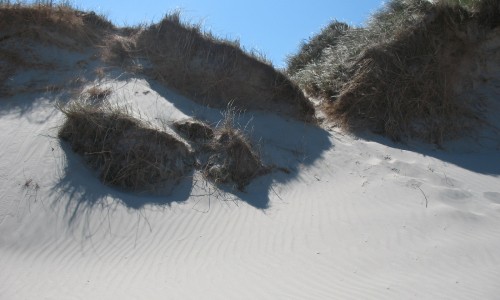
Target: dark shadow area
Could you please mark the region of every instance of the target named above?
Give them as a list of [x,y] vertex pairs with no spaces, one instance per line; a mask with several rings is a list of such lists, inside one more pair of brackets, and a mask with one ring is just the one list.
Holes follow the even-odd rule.
[[64,101],[70,98],[64,93],[53,92],[47,91],[49,92],[36,92],[22,93],[4,98],[0,98],[0,117],[8,115],[13,115],[26,118],[32,123],[37,123],[42,124],[52,118],[55,113],[53,109],[49,114],[46,109],[43,114],[39,111],[45,107],[53,107],[57,101]]
[[[289,118],[285,118],[271,112],[261,111],[244,111],[235,116],[234,124],[249,136],[252,143],[259,153],[265,165],[273,167],[271,173],[255,178],[242,192],[230,185],[216,185],[223,193],[234,195],[256,208],[265,209],[269,207],[270,195],[274,194],[271,187],[275,184],[283,184],[292,180],[298,175],[299,166],[305,166],[313,164],[325,151],[330,150],[333,146],[328,132],[318,126]],[[216,109],[203,106],[167,88],[152,79],[144,78],[148,83],[151,89],[176,107],[185,114],[215,127],[224,120],[224,109]]]
[[402,150],[414,152],[441,160],[441,161],[455,165],[473,172],[487,175],[500,176],[500,136],[496,140],[491,138],[483,139],[479,137],[465,137],[460,140],[447,142],[441,147],[434,145],[414,141],[410,143],[395,142],[386,137],[372,133],[366,132],[356,134],[363,139],[376,142],[385,146]]
[[[211,186],[210,190],[219,189],[220,194],[226,194],[220,200],[239,198],[257,209],[267,209],[270,204],[270,197],[274,195],[273,185],[286,183],[297,177],[300,166],[311,165],[333,146],[328,132],[319,127],[289,118],[284,118],[270,112],[258,111],[247,111],[236,115],[235,125],[247,134],[257,150],[265,165],[271,167],[271,172],[255,179],[242,191],[230,185],[217,185],[207,182],[193,182],[194,170],[172,188],[171,193],[158,196],[134,193],[104,185],[99,179],[97,172],[93,171],[78,154],[74,153],[69,145],[61,141],[63,168],[58,184],[52,188],[51,195],[55,200],[53,205],[64,206],[64,212],[70,223],[83,218],[96,209],[109,212],[116,209],[117,205],[123,205],[129,209],[140,210],[146,206],[168,207],[173,203],[183,202],[194,196],[208,196],[201,191],[201,195],[193,195],[196,185]],[[37,109],[40,105],[52,106],[58,101],[69,101],[74,95],[63,91],[48,91],[42,98],[40,93],[20,94],[0,102],[0,115],[15,114],[24,117],[37,116],[37,120],[32,121],[43,123],[51,119],[54,115],[40,116]],[[205,122],[214,127],[224,118],[223,109],[215,109],[203,106],[151,80],[146,79],[151,89],[187,115]],[[142,77],[121,72],[119,80],[134,80]],[[68,203],[62,203],[63,199],[69,199]]]
[[63,153],[62,161],[65,161],[65,167],[61,175],[59,182],[52,188],[51,195],[55,200],[53,205],[57,205],[63,199],[70,199],[64,205],[65,209],[64,213],[70,224],[87,215],[95,208],[106,210],[113,210],[117,204],[123,205],[130,209],[139,210],[148,205],[159,206],[168,206],[175,202],[182,202],[186,200],[190,197],[192,189],[192,172],[180,181],[178,185],[172,188],[167,196],[161,194],[156,196],[148,195],[117,189],[103,184],[99,179],[95,171],[91,170],[80,156],[74,153],[69,145],[64,142],[60,142]]
[[[30,116],[32,112],[39,109],[42,106],[53,106],[58,102],[66,102],[76,96],[75,92],[80,90],[84,85],[92,83],[97,77],[94,70],[100,66],[100,62],[90,59],[92,53],[85,54],[69,52],[56,49],[42,47],[39,49],[33,49],[34,52],[39,51],[46,61],[42,66],[20,67],[14,71],[6,75],[6,79],[0,83],[0,116],[11,114],[15,114],[21,117]],[[39,116],[35,122],[44,122],[52,116],[48,116],[44,119]],[[0,56],[0,64],[2,64],[2,60]]]

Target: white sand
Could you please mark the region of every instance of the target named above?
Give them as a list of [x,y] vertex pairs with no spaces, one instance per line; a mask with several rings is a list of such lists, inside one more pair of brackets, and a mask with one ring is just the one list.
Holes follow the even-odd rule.
[[[394,144],[374,135],[364,139],[316,128],[269,114],[248,112],[239,120],[259,143],[264,160],[291,169],[291,175],[278,172],[256,179],[244,193],[217,190],[195,173],[174,190],[172,195],[155,197],[134,195],[103,186],[77,155],[55,137],[64,117],[54,108],[53,95],[24,93],[0,103],[0,299],[498,299],[500,292],[500,154],[498,139],[488,147],[463,147],[462,141],[450,150],[433,150],[431,146]],[[114,90],[113,99],[129,105],[139,115],[155,124],[157,118],[173,120],[194,116],[216,123],[221,118],[220,111],[204,108],[170,91],[142,80],[122,78],[107,82]]]

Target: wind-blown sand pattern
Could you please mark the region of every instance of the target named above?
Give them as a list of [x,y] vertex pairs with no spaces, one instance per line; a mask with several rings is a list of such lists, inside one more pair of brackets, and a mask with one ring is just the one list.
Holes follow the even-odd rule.
[[445,149],[413,141],[401,145],[378,135],[365,133],[355,136],[327,124],[314,125],[293,119],[291,115],[249,110],[234,116],[234,123],[248,135],[269,172],[257,176],[243,191],[207,181],[196,167],[167,193],[152,195],[131,192],[104,185],[80,155],[73,152],[70,145],[57,137],[66,116],[55,106],[74,100],[95,87],[111,91],[108,101],[123,108],[135,118],[181,139],[174,129],[175,122],[196,118],[215,128],[223,122],[225,110],[201,105],[147,77],[98,61],[95,50],[77,52],[30,43],[23,53],[36,52],[43,66],[26,63],[25,69],[14,70],[0,87],[0,299],[356,299],[498,299],[500,294],[500,156],[499,120],[500,70],[497,38],[492,38],[490,53],[480,60],[488,63],[487,72],[471,76],[474,92],[483,96],[488,108],[484,116],[491,126],[483,126],[476,136],[463,138],[444,144]]
[[[268,299],[495,299],[500,291],[500,196],[500,154],[497,148],[482,148],[469,152],[434,150],[429,146],[413,145],[411,150],[378,137],[355,138],[336,130],[329,131],[269,114],[248,112],[241,116],[239,122],[248,125],[253,138],[259,140],[263,159],[290,170],[290,174],[278,172],[257,178],[244,192],[218,190],[195,172],[191,178],[185,178],[170,196],[147,196],[125,193],[103,185],[82,160],[57,138],[57,131],[64,117],[47,97],[28,109],[21,108],[24,99],[44,96],[26,94],[2,101],[1,131],[0,194],[0,295],[2,299]],[[139,116],[154,123],[158,118],[174,121],[194,115],[213,124],[220,119],[220,111],[208,109],[144,79],[109,79],[101,84],[114,90],[111,100],[127,105]]]

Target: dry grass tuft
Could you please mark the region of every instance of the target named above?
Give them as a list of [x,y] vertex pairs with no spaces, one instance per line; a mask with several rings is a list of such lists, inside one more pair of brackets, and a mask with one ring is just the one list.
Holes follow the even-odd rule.
[[[14,62],[12,54],[21,51],[35,52],[33,56],[37,56],[35,48],[39,44],[79,51],[92,48],[99,50],[101,59],[107,63],[112,63],[132,72],[143,72],[164,84],[203,104],[215,107],[224,108],[232,100],[237,107],[270,111],[308,121],[314,121],[314,107],[299,88],[282,73],[276,70],[257,53],[243,51],[237,42],[220,39],[207,32],[202,31],[201,27],[182,23],[178,13],[168,15],[159,23],[148,26],[117,28],[105,18],[94,13],[76,10],[66,3],[57,5],[52,1],[40,1],[36,4],[12,4],[0,0],[0,56],[9,56],[9,66],[18,67]],[[0,93],[3,93],[5,76],[0,75]],[[0,65],[2,73],[12,73],[11,68],[7,69]],[[31,50],[27,45],[34,45]]]
[[214,138],[214,132],[212,128],[202,122],[193,120],[185,120],[187,121],[175,122],[174,127],[181,135],[187,139],[196,143],[208,141]]
[[264,168],[259,157],[254,151],[250,143],[240,131],[236,130],[223,130],[218,133],[211,146],[215,153],[210,156],[205,166],[204,164],[203,172],[206,177],[216,183],[234,183],[239,190],[243,190],[246,185],[254,178],[260,174]]
[[497,0],[481,0],[479,1],[474,1],[474,4],[472,6],[477,15],[477,18],[481,24],[492,28],[500,26],[500,2]]
[[177,123],[174,123],[174,128],[183,136],[189,140],[196,152],[197,159],[197,163],[206,179],[217,184],[228,184],[232,185],[241,191],[249,184],[251,180],[258,176],[266,174],[271,168],[264,166],[260,158],[249,139],[243,130],[238,129],[234,122],[237,112],[234,107],[229,106],[224,114],[224,118],[215,129],[200,121],[190,120]]
[[86,90],[85,93],[89,101],[94,102],[103,101],[107,99],[112,93],[112,92],[111,88],[103,88],[99,86],[96,85]]
[[237,113],[234,107],[229,106],[225,113],[224,119],[215,130],[215,135],[211,142],[207,144],[209,151],[209,155],[208,159],[203,165],[203,173],[205,177],[217,183],[225,183],[234,184],[237,189],[243,190],[248,183],[254,178],[267,172],[267,168],[262,163],[260,158],[249,139],[242,130],[236,128],[234,121]]
[[179,14],[175,13],[165,17],[162,21],[141,31],[137,38],[137,49],[151,61],[153,68],[148,71],[157,79],[208,106],[223,108],[230,102],[239,107],[249,109],[258,109],[277,112],[309,121],[313,119],[314,107],[303,94],[301,90],[283,74],[275,69],[270,65],[243,51],[237,43],[219,39],[208,33],[201,31],[200,26],[192,26],[181,22]]
[[109,105],[96,106],[83,101],[75,101],[59,109],[66,115],[66,120],[59,132],[59,137],[69,143],[74,151],[83,156],[89,165],[99,172],[101,180],[107,184],[135,191],[153,192],[176,183],[191,170],[194,162],[192,155],[185,144],[165,132],[154,129],[134,118],[126,111],[122,109],[113,108]]
[[68,5],[57,5],[50,3],[45,4],[0,4],[0,25],[2,37],[0,39],[18,38],[37,41],[47,45],[56,46],[78,50],[82,47],[93,46],[102,40],[104,33],[115,28],[112,24],[102,16],[97,15],[92,12],[89,13],[76,10]]
[[[384,9],[375,14],[365,28],[349,28],[328,46],[323,48],[320,55],[311,63],[299,70],[289,69],[290,73],[295,81],[310,94],[324,99],[326,111],[330,118],[352,130],[367,128],[386,135],[396,140],[411,138],[418,138],[430,142],[440,144],[445,140],[462,136],[466,132],[470,132],[480,124],[480,113],[475,110],[473,101],[457,97],[456,91],[461,81],[459,69],[471,59],[474,47],[481,36],[482,22],[478,17],[484,9],[477,12],[470,11],[458,4],[441,1],[434,3],[424,0],[392,0],[387,3]],[[494,6],[490,0],[477,1],[480,5]]]
[[138,29],[134,30],[122,30],[122,33],[115,33],[109,34],[103,42],[103,44],[101,47],[101,55],[102,59],[106,62],[115,64],[121,67],[128,67],[130,70],[133,66],[133,59],[139,54],[136,48],[136,44],[137,36],[140,31]]
[[349,81],[343,85],[338,100],[326,109],[333,116],[349,128],[370,128],[397,140],[410,137],[416,137],[439,144],[448,138],[455,138],[472,129],[476,117],[468,108],[467,103],[463,103],[455,99],[454,88],[457,81],[456,75],[461,61],[467,54],[472,42],[461,36],[469,30],[465,21],[471,16],[458,6],[452,7],[434,7],[421,22],[425,24],[419,24],[410,29],[400,32],[389,42],[372,46],[360,54],[356,64],[351,70],[353,74]]

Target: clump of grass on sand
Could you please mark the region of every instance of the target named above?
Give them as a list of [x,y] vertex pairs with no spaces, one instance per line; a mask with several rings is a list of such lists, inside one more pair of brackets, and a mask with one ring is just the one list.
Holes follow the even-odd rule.
[[254,178],[264,173],[266,169],[262,163],[259,156],[256,152],[247,136],[240,130],[235,127],[230,116],[225,118],[222,125],[216,129],[216,133],[214,138],[208,146],[211,149],[209,158],[203,167],[203,174],[209,179],[217,183],[233,183],[239,190],[243,190],[246,185]]
[[103,101],[107,99],[112,93],[112,92],[111,88],[104,88],[97,85],[95,85],[86,90],[85,93],[89,101],[94,102]]
[[235,111],[232,107],[226,111],[224,120],[214,129],[201,121],[188,120],[174,123],[174,128],[191,143],[193,151],[188,145],[164,131],[156,129],[133,117],[131,112],[126,109],[111,105],[108,101],[102,100],[97,102],[87,96],[84,91],[82,99],[58,106],[67,118],[59,131],[59,137],[68,143],[76,153],[81,154],[92,169],[97,170],[103,183],[133,191],[146,192],[162,191],[166,188],[171,188],[193,168],[200,169],[205,178],[217,184],[231,184],[241,191],[255,177],[267,173],[270,169],[264,166],[249,140],[242,130],[236,128],[234,124]]
[[234,183],[239,190],[243,190],[246,185],[254,178],[262,174],[261,172],[265,169],[261,162],[259,157],[254,151],[248,140],[239,130],[222,130],[219,132],[211,145],[213,153],[209,158],[203,169],[203,174],[209,179],[217,183]]
[[289,72],[293,80],[309,94],[324,99],[324,107],[329,118],[352,130],[367,128],[386,135],[394,139],[419,138],[429,142],[440,144],[445,140],[455,138],[473,130],[480,124],[481,114],[475,109],[478,99],[462,99],[456,92],[462,81],[460,69],[473,58],[474,48],[484,31],[498,23],[496,17],[500,12],[498,1],[482,0],[469,3],[472,10],[453,1],[391,0],[362,28],[349,28],[330,42],[312,62],[301,68],[296,68],[293,62],[299,57],[304,56],[302,52],[291,58]]
[[[34,4],[22,3],[12,4],[8,1],[0,1],[0,58],[8,62],[7,68],[0,64],[0,94],[7,94],[5,81],[15,70],[23,65],[38,63],[36,49],[39,45],[52,46],[76,51],[89,50],[97,50],[99,56],[105,63],[116,65],[132,72],[143,73],[165,85],[205,105],[224,109],[230,101],[241,108],[269,111],[307,121],[314,121],[314,106],[304,95],[301,89],[284,74],[276,69],[255,52],[248,52],[241,48],[238,42],[218,38],[208,32],[203,31],[200,26],[192,25],[182,22],[179,13],[168,14],[158,23],[147,26],[117,28],[105,18],[92,12],[80,11],[70,6],[67,0],[58,4],[54,1],[39,1]],[[34,56],[32,60],[26,61],[26,57]]]
[[193,120],[186,120],[173,123],[175,129],[184,137],[190,141],[197,143],[202,142],[206,142],[214,138],[214,130],[208,125],[202,122]]
[[94,105],[84,101],[76,101],[64,106],[60,106],[61,111],[65,114],[66,120],[59,132],[59,137],[69,143],[74,151],[83,156],[89,165],[99,172],[101,180],[107,184],[135,191],[142,191],[153,192],[176,183],[192,169],[194,160],[192,154],[184,143],[167,133],[153,128],[134,118],[123,108],[119,109],[108,104]]
[[178,13],[174,13],[167,16],[157,24],[153,24],[137,34],[137,51],[149,59],[152,64],[149,74],[165,84],[182,92],[201,103],[214,107],[224,108],[231,102],[238,107],[246,109],[259,109],[289,115],[303,120],[312,121],[314,114],[314,107],[299,88],[285,75],[257,57],[242,50],[238,43],[220,39],[207,32],[203,32],[200,27],[182,23]]
[[77,10],[70,6],[68,1],[60,1],[57,5],[55,1],[35,1],[30,3],[22,1],[0,1],[0,96],[6,96],[16,93],[8,86],[8,79],[18,71],[32,69],[52,70],[56,67],[57,63],[44,58],[50,47],[58,48],[73,51],[80,51],[92,49],[103,40],[104,36],[116,28],[103,17],[92,12],[85,12]]
[[337,21],[332,21],[329,25],[322,29],[322,30],[319,34],[314,36],[306,42],[302,42],[299,52],[295,55],[288,57],[287,66],[287,73],[293,74],[311,64],[317,63],[317,61],[321,56],[324,49],[336,43],[337,39],[346,33],[351,27],[345,23]]
[[46,45],[55,46],[77,50],[87,46],[93,46],[101,41],[104,33],[115,28],[111,23],[103,17],[92,12],[85,12],[77,10],[64,1],[58,4],[53,1],[36,1],[32,4],[22,3],[11,4],[9,0],[0,4],[0,25],[2,36],[1,38],[5,40],[14,38],[39,41]]
[[251,180],[258,176],[266,173],[271,169],[264,165],[250,140],[243,130],[237,128],[234,123],[236,111],[235,108],[230,106],[224,113],[224,118],[215,129],[204,123],[199,121],[185,121],[174,124],[174,128],[191,142],[197,154],[198,165],[206,179],[218,184],[228,184],[233,185],[240,190],[244,190],[245,186],[249,184]]

